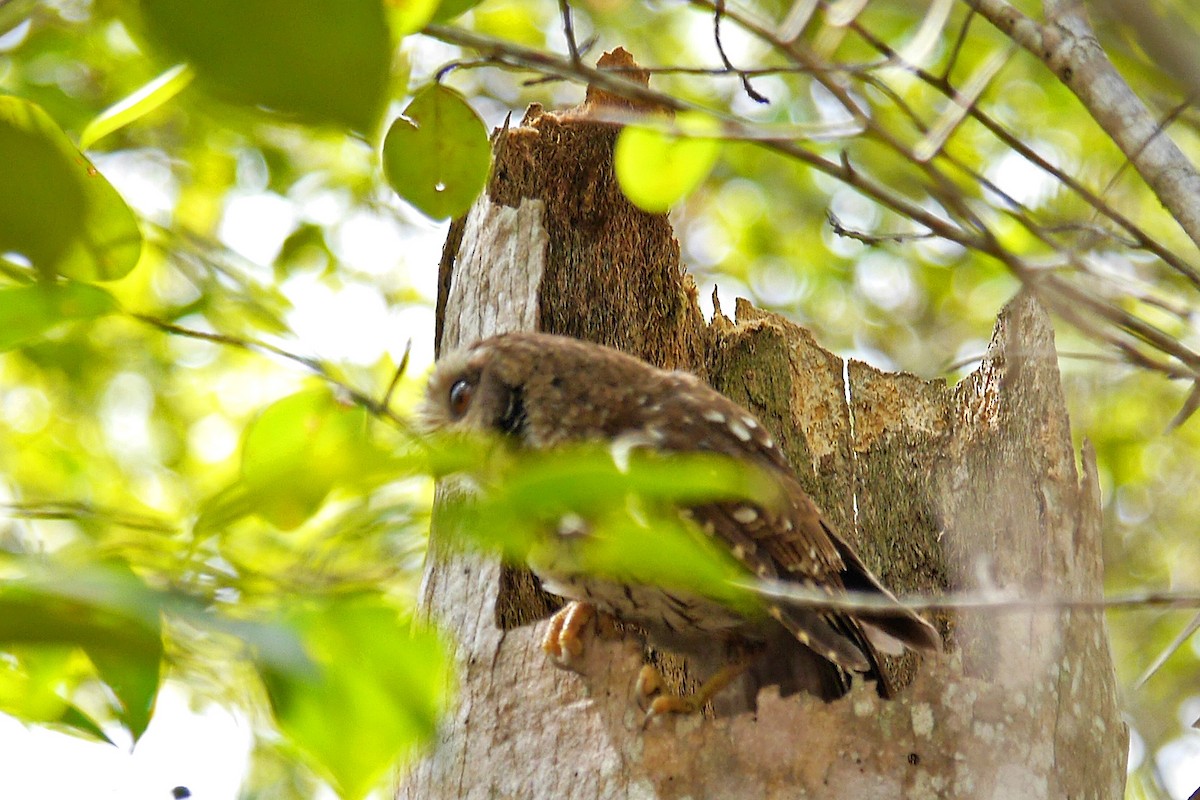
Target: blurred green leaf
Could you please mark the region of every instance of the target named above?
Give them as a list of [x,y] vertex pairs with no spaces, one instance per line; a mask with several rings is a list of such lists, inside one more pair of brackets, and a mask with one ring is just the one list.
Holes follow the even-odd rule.
[[162,597],[136,578],[126,566],[112,565],[81,570],[60,571],[36,578],[11,581],[0,586],[0,644],[10,645],[75,646],[83,649],[118,702],[117,716],[136,741],[147,728],[158,690],[163,650],[161,624]]
[[712,169],[720,152],[720,142],[712,137],[718,133],[715,121],[698,114],[681,114],[675,119],[673,131],[633,125],[622,130],[617,140],[614,155],[614,167],[621,189],[635,205],[651,213],[663,213],[698,187]]
[[432,738],[438,720],[447,705],[451,662],[445,646],[434,632],[416,626],[384,602],[366,597],[310,604],[288,616],[291,625],[304,642],[316,671],[288,672],[269,667],[262,672],[276,719],[284,733],[336,784],[344,798],[361,798],[379,783],[392,764]]
[[435,13],[439,11],[439,0],[385,0],[385,4],[388,10],[393,33],[398,38],[418,31],[435,18]]
[[[618,460],[609,449],[585,446],[540,453],[488,451],[472,471],[484,485],[481,495],[450,504],[445,512],[453,527],[475,547],[496,551],[515,561],[555,562],[556,568],[687,590],[736,605],[750,605],[754,601],[730,582],[746,578],[745,569],[679,515],[679,508],[721,502],[752,502],[766,508],[781,500],[778,487],[758,470],[717,454],[658,454],[637,448]],[[587,536],[559,538],[553,534],[563,519],[572,517],[585,526]]]
[[[759,606],[752,592],[733,585],[748,578],[748,571],[732,558],[727,548],[717,546],[694,526],[686,524],[678,515],[663,513],[640,518],[626,514],[611,514],[599,520],[587,536],[575,542],[569,540],[554,544],[553,552],[547,553],[557,566],[574,563],[581,572],[630,583],[660,586],[718,600],[728,605],[751,612]],[[531,556],[535,565],[540,555]]]
[[98,141],[113,132],[137,120],[168,102],[191,83],[195,73],[186,65],[180,64],[171,68],[123,99],[105,109],[86,126],[80,136],[79,147],[83,150],[89,149]]
[[382,453],[369,441],[367,428],[369,416],[364,408],[339,401],[327,387],[295,393],[269,406],[248,427],[243,444],[242,475],[246,485],[246,498],[236,498],[239,504],[248,502],[258,514],[281,529],[288,530],[295,528],[315,513],[333,487],[338,484],[368,481],[381,474]]
[[203,538],[223,530],[235,522],[255,512],[257,503],[244,482],[236,482],[207,497],[200,505],[198,514],[193,525],[193,532],[196,537]]
[[382,0],[310,0],[302,4],[280,0],[213,0],[201,4],[187,0],[139,0],[140,15],[151,38],[172,58],[185,60],[195,69],[198,81],[219,96],[241,104],[258,106],[311,123],[339,125],[367,135],[373,132],[387,98],[392,47]]
[[396,119],[388,131],[383,147],[383,167],[388,182],[398,195],[432,218],[443,219],[464,214],[485,186],[490,164],[491,150],[485,125],[459,93],[435,83],[421,90],[404,111],[404,116]]
[[82,675],[75,665],[78,660],[75,649],[68,647],[46,646],[39,647],[11,648],[0,661],[0,711],[26,721],[57,727],[93,740],[112,743],[98,723],[67,700],[66,696],[76,688]]
[[115,312],[119,309],[114,298],[103,290],[93,286],[77,283],[60,284],[40,284],[0,289],[0,351],[8,350],[39,338],[60,325],[73,321],[87,320]]
[[114,189],[39,106],[19,98],[0,96],[0,163],[4,164],[4,179],[0,184],[0,253],[18,253],[26,259],[44,276],[62,275],[84,281],[105,281],[123,277],[138,263],[142,240],[135,217]]
[[433,16],[433,21],[440,22],[447,22],[462,14],[480,4],[483,0],[443,0],[437,6],[436,10]]

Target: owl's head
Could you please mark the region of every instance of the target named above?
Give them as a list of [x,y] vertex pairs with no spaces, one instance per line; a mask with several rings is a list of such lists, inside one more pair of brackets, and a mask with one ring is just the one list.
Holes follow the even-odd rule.
[[672,377],[642,361],[606,347],[566,337],[537,333],[509,333],[482,340],[441,360],[430,379],[419,417],[425,430],[460,433],[471,432],[498,435],[530,447],[541,448],[572,441],[611,439],[629,430],[656,421],[646,415],[664,395],[674,395],[685,382],[697,383],[687,375]]
[[525,422],[524,385],[528,379],[528,370],[521,366],[527,361],[517,353],[515,358],[502,356],[503,342],[501,336],[478,342],[466,349],[447,356],[440,361],[428,383],[424,400],[418,410],[418,421],[427,431],[496,433],[519,435]]

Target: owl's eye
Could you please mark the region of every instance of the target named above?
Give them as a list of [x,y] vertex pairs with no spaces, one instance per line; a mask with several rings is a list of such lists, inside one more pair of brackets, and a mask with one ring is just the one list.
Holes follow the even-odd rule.
[[475,386],[466,379],[459,379],[451,386],[448,397],[449,403],[449,411],[454,419],[460,419],[467,411],[473,397]]

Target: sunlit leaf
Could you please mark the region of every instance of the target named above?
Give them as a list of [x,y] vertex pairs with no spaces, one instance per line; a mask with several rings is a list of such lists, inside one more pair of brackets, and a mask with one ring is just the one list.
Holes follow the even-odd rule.
[[19,98],[0,96],[0,164],[5,164],[0,189],[0,253],[16,253],[29,261],[43,276],[62,275],[84,281],[105,281],[122,277],[135,267],[141,252],[141,235],[134,215],[114,189],[39,106]]
[[0,658],[0,711],[27,722],[34,722],[70,732],[91,740],[112,743],[99,724],[67,699],[87,674],[78,666],[88,662],[71,646],[13,647],[7,645],[4,658]]
[[676,119],[672,130],[638,126],[626,127],[618,137],[614,154],[614,167],[621,189],[635,205],[650,213],[663,213],[695,189],[710,172],[719,154],[719,141],[713,137],[716,132],[716,124],[704,116],[680,114]]
[[113,132],[132,123],[168,102],[191,83],[195,73],[183,64],[173,67],[126,97],[105,109],[86,126],[80,136],[79,147],[84,150],[91,148],[96,142]]
[[90,319],[118,311],[117,302],[104,290],[86,284],[69,283],[65,284],[42,284],[0,289],[0,352],[37,339],[57,327],[69,322]]
[[263,411],[247,430],[243,445],[242,472],[248,497],[238,502],[249,501],[257,513],[281,529],[288,530],[296,527],[316,512],[331,489],[340,482],[351,482],[375,471],[377,453],[367,439],[368,414],[363,408],[341,402],[325,387],[301,392],[279,400]]
[[377,785],[395,762],[432,738],[439,718],[447,703],[450,663],[445,646],[436,635],[401,617],[395,609],[377,600],[363,598],[311,605],[290,615],[291,624],[303,640],[316,670],[288,672],[265,667],[263,675],[277,722],[285,734],[338,786],[344,798],[360,798]]
[[[662,515],[639,519],[626,515],[610,514],[595,525],[588,536],[577,543],[568,557],[578,564],[581,572],[633,583],[660,586],[717,599],[729,605],[752,609],[756,602],[751,592],[733,586],[734,581],[745,581],[748,576],[746,569],[737,563],[724,548],[717,547],[693,526],[686,525],[680,518]],[[561,566],[564,557],[561,551],[553,554],[556,564]]]
[[136,740],[147,728],[158,690],[163,649],[161,630],[161,597],[150,590],[125,567],[115,566],[54,574],[48,578],[13,581],[0,585],[0,641],[3,645],[74,646],[83,649],[118,702],[117,716]]
[[261,107],[311,123],[340,125],[365,134],[372,133],[387,98],[392,47],[383,5],[379,0],[310,0],[301,4],[282,0],[212,0],[202,3],[185,0],[139,0],[142,20],[151,38],[173,58],[187,61],[196,70],[197,80],[212,92],[233,102]]
[[[559,568],[690,591],[736,605],[750,605],[754,601],[731,583],[746,578],[746,572],[725,550],[715,547],[697,527],[684,521],[677,509],[712,502],[750,501],[766,508],[781,500],[777,486],[757,470],[715,453],[665,455],[636,450],[618,459],[607,448],[581,447],[542,453],[490,454],[488,463],[475,465],[484,485],[479,495],[448,505],[442,518],[473,546],[500,552],[513,560],[553,561]],[[560,540],[554,533],[564,517],[583,525],[588,535]]]
[[440,12],[438,0],[383,0],[388,10],[393,33],[397,38],[419,31],[435,17],[435,12]]
[[86,738],[116,746],[114,741],[107,735],[99,724],[76,706],[68,705],[56,719],[45,721],[52,726],[64,728]]
[[207,498],[201,504],[193,528],[194,535],[201,538],[223,530],[236,521],[255,512],[257,503],[244,482],[235,482]]
[[404,199],[432,218],[441,219],[463,215],[485,186],[490,164],[491,151],[485,126],[467,102],[452,89],[435,84],[421,90],[390,128],[385,139],[382,156],[385,175],[392,188]]
[[447,22],[480,4],[481,0],[443,0],[438,5],[435,13],[433,17],[434,21],[441,22]]

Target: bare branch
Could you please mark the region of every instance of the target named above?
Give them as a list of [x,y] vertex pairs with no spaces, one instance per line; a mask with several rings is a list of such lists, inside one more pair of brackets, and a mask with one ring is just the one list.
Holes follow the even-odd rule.
[[760,94],[751,86],[748,76],[734,67],[725,51],[720,32],[720,23],[725,10],[725,0],[717,0],[714,7],[713,35],[719,55],[726,69],[739,75],[746,94],[757,103],[764,104],[769,103],[769,99]]
[[383,402],[373,398],[338,378],[331,368],[316,358],[300,355],[268,343],[234,336],[191,329],[145,314],[130,312],[131,317],[166,333],[209,342],[248,351],[270,354],[303,366],[334,386],[351,400],[375,415],[386,419],[406,431],[411,429],[410,422],[387,407],[390,392]]
[[1047,25],[1041,26],[1024,16],[1005,0],[964,0],[1007,35],[1045,63],[1076,96],[1091,115],[1127,156],[1151,189],[1193,242],[1200,246],[1200,173],[1161,129],[1153,115],[1117,72],[1096,39],[1081,3],[1076,0],[1047,0]]
[[809,588],[795,582],[772,580],[757,580],[731,583],[737,588],[767,599],[783,601],[799,607],[842,612],[885,612],[897,605],[918,612],[962,611],[1021,612],[1040,612],[1053,613],[1084,610],[1144,610],[1154,608],[1200,608],[1200,590],[1173,590],[1136,592],[1105,597],[1071,597],[1055,595],[1021,595],[1011,591],[967,592],[953,593],[940,597],[908,596],[896,600],[874,593],[850,591],[835,597],[819,588]]

